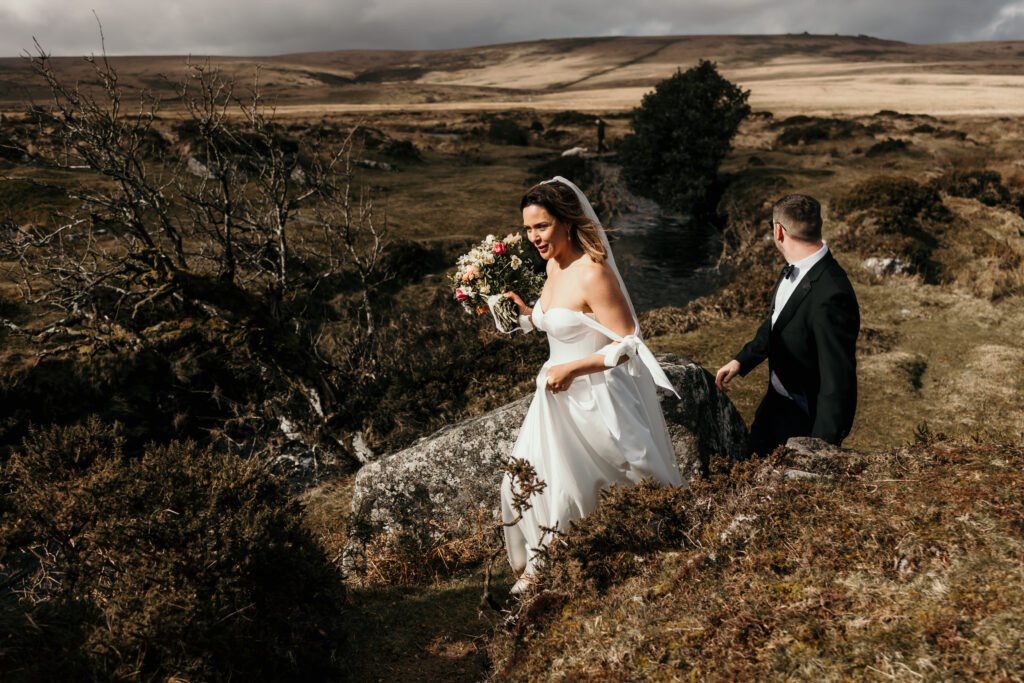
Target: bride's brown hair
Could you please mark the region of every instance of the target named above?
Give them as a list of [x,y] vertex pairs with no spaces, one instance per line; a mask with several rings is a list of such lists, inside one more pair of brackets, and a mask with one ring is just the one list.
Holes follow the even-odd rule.
[[535,205],[542,207],[557,220],[569,224],[570,239],[596,262],[601,263],[606,259],[606,252],[599,235],[597,226],[586,215],[574,190],[560,181],[535,184],[524,195],[521,201],[520,210],[524,209],[528,206]]

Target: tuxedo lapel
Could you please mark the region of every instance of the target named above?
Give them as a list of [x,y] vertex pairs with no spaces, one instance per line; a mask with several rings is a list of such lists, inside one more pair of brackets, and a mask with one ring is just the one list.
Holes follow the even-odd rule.
[[774,333],[780,332],[793,318],[800,305],[810,292],[813,284],[833,259],[830,251],[806,273],[789,298],[772,327]]

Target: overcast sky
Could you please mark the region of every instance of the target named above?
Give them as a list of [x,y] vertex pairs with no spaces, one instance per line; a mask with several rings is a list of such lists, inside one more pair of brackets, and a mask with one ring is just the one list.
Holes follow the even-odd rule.
[[859,34],[918,43],[1024,38],[1024,0],[289,0],[0,0],[0,55],[14,56],[31,47],[34,35],[52,55],[81,55],[100,51],[94,9],[102,21],[109,54],[183,54],[268,55],[295,52],[365,48],[424,49],[463,47],[542,38],[621,35],[755,34],[797,32]]

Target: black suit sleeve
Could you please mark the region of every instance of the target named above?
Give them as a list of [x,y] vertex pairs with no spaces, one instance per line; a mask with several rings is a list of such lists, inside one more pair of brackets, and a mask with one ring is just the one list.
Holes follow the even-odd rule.
[[852,425],[857,399],[856,354],[856,341],[860,326],[858,305],[853,291],[839,291],[823,301],[812,314],[809,320],[816,348],[820,373],[820,386],[817,398],[816,412],[811,436],[820,438],[834,444],[839,444],[847,435]]
[[770,315],[759,328],[754,338],[744,346],[742,350],[737,354],[735,359],[740,362],[740,375],[745,376],[768,357],[770,348],[771,320]]

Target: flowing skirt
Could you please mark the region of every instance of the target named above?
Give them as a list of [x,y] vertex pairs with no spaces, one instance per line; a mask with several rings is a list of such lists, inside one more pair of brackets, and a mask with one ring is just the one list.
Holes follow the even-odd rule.
[[568,530],[570,523],[592,512],[600,501],[600,491],[611,484],[630,485],[649,477],[663,484],[680,485],[682,481],[653,378],[643,364],[632,359],[616,367],[577,377],[565,392],[552,392],[546,388],[546,373],[550,360],[542,366],[537,378],[537,387],[510,455],[530,461],[546,487],[529,498],[530,506],[516,525],[507,525],[519,515],[512,505],[513,476],[504,473],[501,486],[501,507],[508,560],[514,571],[534,575],[541,563],[536,551],[552,541],[553,535],[540,527],[554,527],[563,532]]

